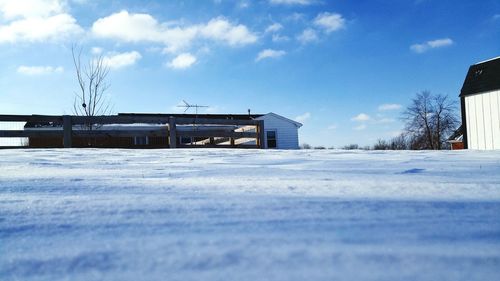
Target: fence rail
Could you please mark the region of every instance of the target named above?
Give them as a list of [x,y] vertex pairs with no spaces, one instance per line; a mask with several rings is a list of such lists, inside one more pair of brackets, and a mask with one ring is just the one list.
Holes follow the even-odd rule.
[[[52,122],[52,126],[60,126],[62,129],[39,129],[33,128],[22,130],[0,130],[0,138],[44,138],[61,137],[63,140],[63,147],[67,148],[72,147],[72,141],[74,137],[145,137],[167,137],[169,148],[184,147],[227,147],[250,148],[264,148],[264,124],[262,120],[225,119],[199,118],[192,118],[168,116],[126,116],[122,115],[106,116],[76,116],[64,115],[60,116],[50,115],[0,115],[0,122],[22,122],[43,123]],[[72,125],[88,125],[123,124],[134,124],[136,123],[159,124],[164,124],[163,128],[150,130],[144,129],[105,129],[83,130],[75,130]],[[204,145],[187,145],[178,143],[178,139],[182,137],[205,138],[208,140],[213,140],[213,138],[230,138],[230,145],[217,145],[212,142]],[[235,139],[246,138],[255,139],[255,145],[243,144],[235,144]],[[247,126],[255,126],[255,131],[248,132],[234,131],[234,129]],[[218,128],[210,129],[211,125],[234,125],[233,129],[225,130]],[[193,125],[193,130],[178,129],[176,125]],[[203,125],[210,125],[202,130],[196,129]]]

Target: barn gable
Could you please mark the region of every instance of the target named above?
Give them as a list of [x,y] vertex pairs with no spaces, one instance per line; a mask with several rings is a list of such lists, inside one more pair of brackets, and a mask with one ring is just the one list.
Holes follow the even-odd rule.
[[478,63],[471,66],[470,67],[464,82],[461,92],[460,96],[467,96],[481,93],[488,92],[500,89],[500,57],[498,57],[493,59]]

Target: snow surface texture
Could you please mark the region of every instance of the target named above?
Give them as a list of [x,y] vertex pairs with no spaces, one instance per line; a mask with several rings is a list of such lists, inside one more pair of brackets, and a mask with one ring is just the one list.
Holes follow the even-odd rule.
[[500,280],[500,151],[388,152],[341,151],[201,150],[125,150],[63,149],[20,150],[0,150],[0,280],[482,280]]

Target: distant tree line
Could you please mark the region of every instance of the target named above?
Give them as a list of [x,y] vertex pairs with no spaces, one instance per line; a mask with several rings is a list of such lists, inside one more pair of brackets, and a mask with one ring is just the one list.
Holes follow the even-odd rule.
[[[389,140],[380,139],[371,147],[369,146],[361,147],[356,144],[348,144],[341,149],[351,150],[358,149],[371,150],[439,150],[448,148],[447,138],[451,135],[460,124],[456,110],[457,105],[456,101],[451,101],[447,96],[439,94],[433,94],[427,90],[416,94],[409,106],[402,112],[401,119],[405,125],[401,134]],[[311,149],[311,145],[303,144],[300,148],[307,149]],[[314,149],[324,149],[324,147],[314,147]]]

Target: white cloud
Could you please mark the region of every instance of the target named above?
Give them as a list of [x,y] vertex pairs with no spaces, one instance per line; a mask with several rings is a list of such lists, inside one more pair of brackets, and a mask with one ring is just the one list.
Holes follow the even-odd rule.
[[431,49],[446,47],[454,44],[453,40],[449,38],[441,38],[443,39],[438,39],[430,41],[420,44],[415,44],[410,46],[410,50],[411,50],[416,53],[423,53]]
[[305,123],[309,118],[310,120],[311,114],[308,112],[305,113],[300,115],[294,118],[294,120],[300,123]]
[[0,26],[0,43],[32,42],[36,42],[48,40],[60,40],[83,32],[83,29],[77,24],[76,19],[69,14],[65,12],[66,1],[62,0],[26,0],[22,1],[14,0],[0,0],[0,14],[7,22]]
[[115,39],[127,42],[146,42],[164,43],[168,48],[177,49],[187,45],[195,38],[197,30],[191,28],[187,28],[183,29],[179,27],[172,28],[162,25],[154,18],[148,14],[130,14],[126,11],[121,11],[95,21],[92,26],[92,33],[97,37]]
[[380,111],[385,111],[398,110],[402,108],[402,105],[398,104],[383,104],[378,107],[379,112]]
[[364,130],[368,127],[364,124],[357,126],[352,129],[359,131]]
[[206,25],[198,26],[199,30],[203,37],[210,39],[222,41],[227,43],[232,46],[239,45],[245,45],[257,42],[258,37],[254,33],[250,32],[246,26],[242,25],[233,25],[223,17],[219,17],[209,21]]
[[320,13],[313,21],[314,25],[315,25],[322,28],[328,33],[342,29],[345,25],[345,19],[340,15],[341,14],[324,12],[325,13]]
[[238,6],[240,9],[245,9],[249,7],[250,5],[250,3],[246,1],[241,1]]
[[314,29],[308,28],[309,29],[305,29],[302,33],[297,36],[297,40],[304,44],[318,40],[318,37],[316,32]]
[[91,49],[91,53],[95,55],[98,55],[102,53],[103,51],[104,50],[100,47],[92,47]]
[[268,33],[273,33],[281,30],[282,28],[283,30],[283,25],[282,25],[279,23],[275,23],[270,25],[266,28],[265,32]]
[[169,67],[175,69],[185,69],[191,67],[197,60],[195,56],[194,56],[189,53],[182,53],[176,57],[169,63],[168,64]]
[[77,24],[75,19],[70,14],[61,14],[45,18],[30,18],[13,21],[6,25],[0,26],[0,43],[15,43],[19,41],[32,42],[36,42],[48,40],[60,40],[83,32],[83,29]]
[[24,75],[43,75],[56,73],[60,73],[64,71],[64,68],[61,66],[56,67],[50,66],[26,66],[22,65],[24,66],[20,66],[17,68],[17,72]]
[[277,4],[294,5],[296,4],[301,5],[308,5],[312,4],[313,1],[311,0],[270,0],[268,1],[272,4]]
[[10,20],[18,18],[46,17],[56,14],[64,13],[66,1],[60,0],[0,0],[0,12],[6,20]]
[[93,23],[92,30],[93,34],[97,37],[115,39],[127,42],[148,42],[161,43],[166,46],[165,50],[169,52],[177,52],[188,47],[197,39],[207,39],[222,42],[232,46],[238,46],[250,44],[256,42],[258,39],[257,35],[250,31],[246,26],[234,24],[222,17],[218,17],[211,20],[208,23],[188,26],[182,26],[175,24],[159,23],[155,18],[148,14],[131,14],[126,11],[122,11],[100,19]]
[[272,37],[272,41],[275,42],[282,42],[289,41],[290,39],[289,37],[280,35],[278,34],[273,34]]
[[259,52],[259,53],[256,58],[256,61],[259,61],[263,59],[270,58],[277,58],[285,55],[286,53],[285,51],[281,50],[266,49]]
[[371,117],[368,115],[364,113],[361,113],[356,116],[350,119],[353,121],[362,122],[366,121],[371,120]]
[[121,68],[135,64],[138,60],[142,58],[141,54],[140,53],[136,51],[131,51],[133,52],[116,53],[112,53],[107,55],[103,57],[103,63],[111,69],[117,69]]
[[305,19],[305,14],[296,12],[295,12],[285,18],[288,20],[295,21],[301,21]]

